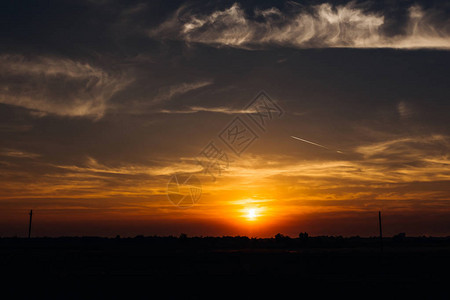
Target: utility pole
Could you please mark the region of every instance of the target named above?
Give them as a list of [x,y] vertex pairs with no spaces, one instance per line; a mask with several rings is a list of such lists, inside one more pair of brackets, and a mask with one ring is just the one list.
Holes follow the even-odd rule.
[[29,221],[29,227],[28,238],[32,237],[31,236],[32,220],[32,215],[33,213],[31,209],[29,215],[30,216]]
[[383,245],[382,230],[381,214],[381,211],[379,211],[379,229],[380,241],[380,245],[381,253],[383,253]]

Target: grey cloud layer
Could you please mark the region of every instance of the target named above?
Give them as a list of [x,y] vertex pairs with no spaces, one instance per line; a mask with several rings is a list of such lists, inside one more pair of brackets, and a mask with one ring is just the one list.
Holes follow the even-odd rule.
[[336,6],[326,3],[312,6],[307,9],[290,12],[283,12],[274,7],[264,10],[255,9],[252,16],[248,16],[240,4],[235,3],[227,9],[214,11],[208,14],[197,14],[185,7],[181,7],[174,15],[155,29],[150,31],[150,36],[157,37],[180,39],[187,42],[255,49],[271,45],[286,46],[301,48],[319,48],[338,47],[361,48],[397,48],[404,49],[429,48],[450,49],[450,20],[441,21],[435,16],[440,13],[433,10],[425,10],[417,5],[411,6],[408,11],[408,16],[403,32],[395,35],[388,34],[384,29],[386,18],[382,13],[368,11],[352,2],[345,5]]

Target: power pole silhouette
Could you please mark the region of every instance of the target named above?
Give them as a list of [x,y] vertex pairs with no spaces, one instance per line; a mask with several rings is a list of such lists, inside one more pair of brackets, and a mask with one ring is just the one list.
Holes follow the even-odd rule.
[[29,227],[28,238],[32,237],[31,236],[32,220],[32,213],[33,213],[31,209],[29,215],[30,216],[29,223]]
[[379,227],[380,241],[380,245],[381,253],[383,253],[383,245],[382,230],[381,214],[381,212],[380,210],[378,215],[379,217]]

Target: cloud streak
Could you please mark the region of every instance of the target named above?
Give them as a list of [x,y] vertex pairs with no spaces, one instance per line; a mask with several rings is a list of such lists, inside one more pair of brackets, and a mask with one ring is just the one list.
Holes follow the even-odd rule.
[[130,83],[131,79],[118,74],[114,74],[95,66],[70,59],[46,57],[39,57],[27,58],[21,55],[1,55],[0,60],[0,67],[4,71],[0,77],[0,103],[22,107],[29,109],[40,115],[52,114],[60,116],[75,117],[87,117],[97,119],[102,117],[106,111],[108,102],[111,97]]
[[189,114],[201,112],[219,113],[226,114],[242,114],[257,113],[257,111],[250,109],[236,109],[224,106],[214,107],[213,107],[191,106],[186,109],[175,110],[165,109],[159,111],[160,113],[175,114]]
[[38,154],[33,153],[19,150],[15,149],[2,149],[4,150],[0,151],[0,155],[9,157],[20,158],[28,158],[33,159],[41,156]]
[[401,33],[392,36],[385,31],[386,16],[379,12],[372,12],[353,2],[349,2],[345,5],[334,6],[328,3],[313,6],[300,10],[292,7],[284,12],[274,7],[264,10],[255,9],[252,16],[248,16],[240,4],[236,3],[227,9],[214,11],[209,14],[197,14],[184,7],[180,8],[173,17],[168,19],[157,28],[150,31],[150,36],[157,37],[180,39],[188,42],[206,44],[216,46],[227,46],[250,49],[258,49],[270,46],[284,46],[300,48],[389,48],[408,49],[425,48],[450,49],[450,28],[448,20],[438,22],[435,11],[427,11],[416,5],[409,7],[407,20]]
[[160,89],[158,93],[154,99],[153,100],[153,104],[158,103],[172,99],[172,98],[189,92],[212,84],[214,82],[212,81],[196,81],[198,82],[184,83],[178,84],[167,87]]

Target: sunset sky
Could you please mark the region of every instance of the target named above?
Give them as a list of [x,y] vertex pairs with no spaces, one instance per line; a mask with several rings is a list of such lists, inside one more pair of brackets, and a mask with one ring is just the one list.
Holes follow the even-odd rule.
[[[0,83],[0,236],[26,236],[28,228],[28,211],[33,208],[33,236],[92,235],[108,236],[163,235],[243,235],[265,237],[280,233],[295,236],[305,231],[312,235],[377,236],[378,210],[382,211],[386,236],[396,234],[449,236],[450,232],[450,7],[449,1],[242,1],[141,1],[88,0],[84,1],[11,1],[1,4]],[[192,207],[180,207],[169,201],[174,174],[196,179],[194,186],[202,190]],[[223,163],[213,177],[201,163],[209,144],[218,148]],[[226,140],[232,127],[247,131],[239,150],[227,145]],[[261,114],[260,96],[269,104],[271,114],[260,127]],[[184,187],[179,193],[190,193],[193,189]]]

